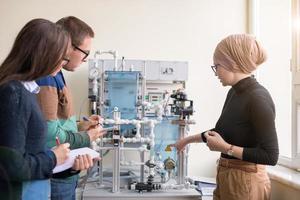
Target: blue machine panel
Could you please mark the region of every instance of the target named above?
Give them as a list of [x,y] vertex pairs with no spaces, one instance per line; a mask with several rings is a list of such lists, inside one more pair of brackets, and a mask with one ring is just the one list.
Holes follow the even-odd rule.
[[140,72],[134,71],[135,72],[121,71],[106,71],[107,77],[107,88],[108,106],[106,110],[105,116],[112,118],[112,112],[114,107],[118,107],[120,112],[122,113],[122,119],[135,119],[137,115],[137,110],[136,105],[138,97],[138,93],[139,83]]
[[162,123],[157,124],[154,130],[155,134],[155,142],[154,151],[155,153],[159,152],[163,160],[167,159],[169,157],[173,159],[173,160],[177,160],[177,151],[173,147],[171,152],[166,152],[165,149],[167,145],[171,144],[176,143],[179,137],[179,129],[178,125],[175,125],[170,122],[173,120],[175,120],[179,118],[174,116],[175,117],[168,117],[168,119],[164,119],[160,122]]

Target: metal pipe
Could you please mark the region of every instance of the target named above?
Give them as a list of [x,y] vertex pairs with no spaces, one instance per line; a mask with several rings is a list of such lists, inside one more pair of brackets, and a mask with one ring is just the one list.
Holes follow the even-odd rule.
[[[101,159],[98,161],[98,170],[99,180],[98,182],[99,186],[103,185],[103,160]],[[99,153],[100,154],[100,158],[104,158],[103,157],[103,152],[101,149]],[[103,147],[103,141],[101,140],[100,144],[100,148]]]
[[[144,101],[146,92],[146,78],[145,69],[146,65],[144,62],[144,74],[142,74],[142,82],[141,93],[142,97],[141,101]],[[145,177],[144,170],[145,172],[145,167],[146,166],[142,165],[140,167],[140,182],[144,182],[145,181]],[[144,151],[140,153],[140,159],[141,163],[145,163],[145,151]],[[141,132],[141,137],[145,137],[144,128],[144,124],[142,124],[140,134]],[[141,118],[142,120],[145,116],[145,108],[146,107],[142,106],[142,114]]]
[[145,165],[145,163],[133,161],[124,161],[119,163],[121,164],[119,165],[124,166],[140,166]]
[[[248,33],[254,35],[258,40],[260,36],[260,14],[259,16],[260,10],[260,1],[258,0],[248,0]],[[254,73],[257,79],[259,80],[259,76],[260,76],[259,70],[256,70]]]
[[187,189],[194,189],[198,187],[195,185],[193,185],[188,182],[187,182],[183,184],[161,184],[161,189],[164,190],[174,189],[178,190]]
[[260,27],[259,20],[259,10],[260,4],[259,0],[248,0],[248,33],[251,34],[255,35],[257,38],[259,35],[259,25]]
[[[144,182],[145,177],[144,174],[145,166],[143,165],[141,165],[140,170],[140,182]],[[143,151],[140,153],[141,163],[143,163],[145,162],[145,151]]]
[[[178,155],[178,171],[177,184],[183,184],[185,181],[185,176],[186,176],[185,172],[187,171],[185,169],[186,165],[185,167],[186,158],[185,153],[186,155],[186,150],[181,151]],[[179,125],[179,140],[183,139],[185,135],[185,125]]]
[[114,193],[119,192],[120,188],[120,148],[118,147],[114,147],[113,154],[113,174],[112,191]]
[[[146,62],[144,62],[144,65],[142,77],[142,88],[141,86],[142,101],[146,100],[145,99],[146,91]],[[146,166],[142,165],[140,167],[140,182],[144,182],[145,181],[144,170],[145,172],[145,167]],[[143,164],[145,161],[145,151],[144,151],[140,153],[140,159]],[[144,124],[142,124],[140,134],[141,132],[141,137],[145,137],[144,128]],[[146,107],[142,106],[142,120],[145,116],[145,108]]]
[[[131,138],[127,137],[122,137],[121,140],[122,143],[142,143],[149,144],[153,143],[153,138],[147,137],[136,138],[136,137]],[[105,143],[109,143],[114,139],[110,138],[104,138],[100,139],[100,138],[95,141],[96,142],[91,143],[94,145],[92,145],[93,147],[100,143],[102,140]],[[94,150],[98,150],[96,149],[98,148],[94,149]]]
[[[145,151],[149,151],[147,148],[142,146],[143,147],[120,147],[120,150],[123,151],[138,151],[142,152]],[[114,150],[114,147],[98,147],[96,150],[100,151],[101,150]]]

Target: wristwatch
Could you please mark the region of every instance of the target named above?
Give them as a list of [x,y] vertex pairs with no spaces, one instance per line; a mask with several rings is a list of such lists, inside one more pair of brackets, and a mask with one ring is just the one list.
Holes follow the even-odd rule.
[[231,145],[229,149],[227,151],[227,155],[232,156],[233,156],[234,151],[233,150],[233,146],[235,145]]

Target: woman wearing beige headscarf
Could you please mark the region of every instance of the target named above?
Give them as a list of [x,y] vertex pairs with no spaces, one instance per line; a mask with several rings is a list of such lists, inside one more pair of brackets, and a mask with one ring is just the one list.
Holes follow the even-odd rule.
[[256,68],[266,60],[266,53],[254,37],[244,34],[231,35],[222,40],[217,46],[214,53],[214,64],[212,68],[215,74],[221,82],[223,86],[231,86],[226,98],[221,115],[215,127],[208,131],[182,139],[173,145],[181,152],[188,143],[206,142],[210,150],[222,152],[218,163],[217,180],[217,187],[214,193],[214,200],[265,200],[270,199],[270,182],[265,169],[265,165],[274,165],[277,163],[279,151],[275,126],[275,106],[269,93],[263,86],[259,84],[251,74]]

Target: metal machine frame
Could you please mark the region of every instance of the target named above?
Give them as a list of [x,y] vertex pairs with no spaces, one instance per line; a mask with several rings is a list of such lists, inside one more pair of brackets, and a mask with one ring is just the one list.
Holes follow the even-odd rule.
[[[156,131],[158,126],[165,126],[160,124],[165,117],[172,125],[178,126],[176,140],[186,137],[188,134],[189,125],[196,123],[189,118],[193,113],[193,103],[189,100],[184,92],[188,66],[188,62],[164,61],[134,60],[117,59],[117,51],[107,51],[103,52],[97,51],[94,59],[89,60],[89,88],[90,108],[91,114],[98,114],[106,117],[103,123],[106,126],[113,127],[110,137],[100,138],[92,144],[92,148],[99,151],[101,158],[104,154],[103,151],[113,151],[112,193],[116,193],[120,192],[120,166],[130,165],[140,166],[139,182],[131,183],[128,188],[140,192],[147,191],[175,189],[193,189],[195,186],[186,181],[187,171],[187,157],[188,149],[179,153],[175,159],[169,158],[163,162],[156,157],[161,157],[160,153],[164,156],[164,152],[154,152],[155,147]],[[119,81],[124,77],[130,77],[133,73],[137,78],[128,79],[128,83],[133,86],[129,93],[135,95],[135,110],[131,110],[127,114],[114,105],[109,101],[110,90],[127,84]],[[123,154],[124,151],[138,151],[140,154],[140,161],[125,161]],[[172,172],[176,173],[176,184],[170,184],[165,182],[164,176],[167,171],[169,179]],[[98,169],[99,177],[98,186],[103,185],[103,164],[100,160]],[[107,53],[110,54],[115,58],[111,60],[100,59],[96,56]],[[145,166],[148,166],[148,171],[147,182],[145,182]],[[128,137],[123,134],[127,127],[131,131]],[[157,182],[155,175],[160,172],[161,180]],[[146,152],[149,152],[149,158],[146,162]],[[178,154],[174,148],[171,153]],[[108,91],[107,87],[110,83],[112,85]],[[173,103],[169,103],[171,99],[174,99]],[[186,102],[191,102],[187,106]],[[125,119],[120,117],[125,115]],[[136,89],[134,84],[136,80]]]

